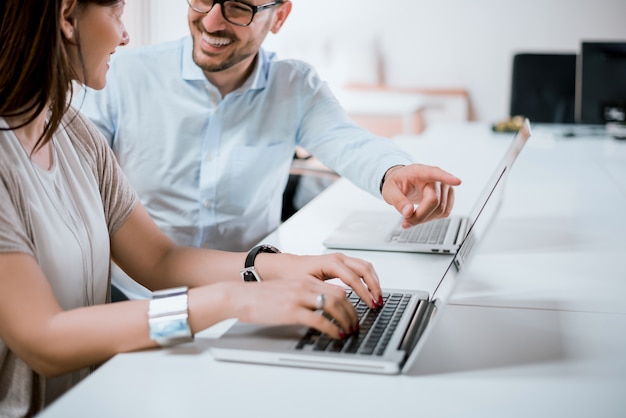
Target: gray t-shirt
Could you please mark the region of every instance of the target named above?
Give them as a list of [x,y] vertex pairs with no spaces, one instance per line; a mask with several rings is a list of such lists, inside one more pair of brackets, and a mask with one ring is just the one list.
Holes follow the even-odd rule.
[[[62,125],[67,127],[55,133],[52,144],[53,164],[48,171],[33,163],[12,131],[0,131],[0,252],[23,252],[34,256],[49,282],[61,307],[66,310],[108,302],[110,298],[110,237],[125,221],[138,201],[137,195],[127,182],[106,142],[89,121],[72,109],[65,117]],[[0,339],[0,416],[27,416],[33,414],[65,392],[89,373],[89,368],[50,379],[37,374],[20,359]],[[0,280],[20,280],[15,277],[0,277]],[[0,118],[0,126],[7,127],[5,121]]]

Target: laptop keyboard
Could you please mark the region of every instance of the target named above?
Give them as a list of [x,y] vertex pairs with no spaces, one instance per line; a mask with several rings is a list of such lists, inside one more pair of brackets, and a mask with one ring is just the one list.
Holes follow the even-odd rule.
[[450,223],[450,218],[444,218],[417,225],[408,229],[397,228],[390,234],[387,240],[391,242],[410,243],[437,244],[443,244],[446,233]]
[[356,293],[348,289],[347,296],[357,311],[360,327],[359,331],[345,340],[338,340],[321,333],[317,329],[310,328],[305,335],[296,345],[296,349],[302,350],[306,349],[316,351],[339,352],[367,355],[382,356],[402,316],[408,305],[411,295],[398,293],[383,293],[384,307],[378,310],[369,309]]

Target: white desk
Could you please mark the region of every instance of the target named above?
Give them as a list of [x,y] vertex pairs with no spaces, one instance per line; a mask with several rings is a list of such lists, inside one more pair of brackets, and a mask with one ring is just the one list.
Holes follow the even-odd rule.
[[[196,342],[170,349],[119,355],[46,410],[41,417],[318,417],[322,416],[467,417],[626,417],[626,266],[623,260],[626,249],[626,143],[608,139],[554,139],[536,132],[517,162],[511,174],[504,205],[478,256],[469,267],[470,277],[460,285],[420,358],[407,376],[384,376],[214,362],[207,350],[207,339],[225,329],[223,323],[197,336]],[[455,212],[466,213],[489,172],[509,142],[507,137],[492,134],[482,125],[434,127],[418,138],[401,140],[404,146],[425,162],[441,165],[463,178],[464,183],[458,190]],[[320,241],[353,209],[364,206],[380,207],[384,204],[341,179],[272,234],[267,241],[286,251],[315,254],[325,251]],[[431,289],[451,257],[374,252],[350,252],[373,261],[385,286]]]

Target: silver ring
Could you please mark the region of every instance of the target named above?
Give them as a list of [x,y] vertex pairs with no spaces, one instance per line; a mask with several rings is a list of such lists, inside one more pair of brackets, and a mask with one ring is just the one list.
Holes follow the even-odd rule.
[[323,310],[325,303],[325,295],[321,293],[317,295],[316,301],[316,305],[315,307],[317,312],[323,312]]

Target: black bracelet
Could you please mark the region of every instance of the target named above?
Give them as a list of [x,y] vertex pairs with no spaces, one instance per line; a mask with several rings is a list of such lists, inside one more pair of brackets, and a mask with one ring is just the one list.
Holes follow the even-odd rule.
[[270,245],[261,245],[251,249],[246,258],[244,268],[240,272],[241,275],[244,281],[249,282],[261,282],[262,280],[258,274],[255,269],[254,262],[256,258],[259,253],[280,253],[280,250]]
[[396,167],[405,166],[403,165],[399,164],[391,167],[386,170],[382,178],[381,179],[379,186],[379,191],[381,194],[382,196],[382,191],[383,187],[386,177],[387,173],[393,168]]

